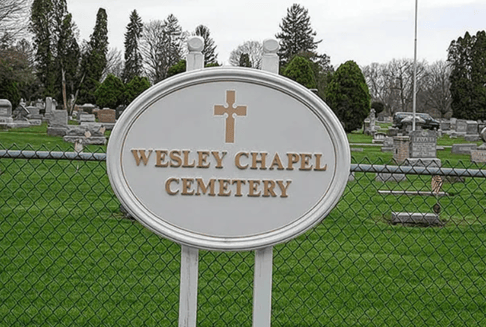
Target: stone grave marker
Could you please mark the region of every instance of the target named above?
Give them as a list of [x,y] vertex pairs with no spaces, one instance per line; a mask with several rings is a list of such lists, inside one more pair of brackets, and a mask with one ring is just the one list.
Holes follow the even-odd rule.
[[12,105],[10,101],[6,99],[0,99],[0,128],[8,128],[10,124],[14,123],[13,122],[12,113]]
[[12,105],[10,101],[6,99],[0,99],[0,117],[12,117]]
[[12,115],[15,121],[16,120],[27,120],[27,117],[30,113],[28,109],[22,104],[19,104],[15,110],[13,110]]
[[40,126],[41,125],[43,116],[40,114],[40,110],[39,107],[35,106],[28,106],[27,109],[29,111],[29,115],[27,117],[30,125],[36,126]]
[[468,155],[472,153],[470,152],[477,149],[477,144],[471,144],[473,143],[469,144],[453,144],[451,149],[451,153],[454,154],[466,154]]
[[39,119],[41,117],[40,113],[40,109],[36,106],[28,106],[27,109],[29,112],[30,113],[28,118],[37,119]]
[[471,161],[477,163],[486,163],[486,128],[485,126],[482,130],[480,135],[484,143],[477,148],[476,150],[471,150]]
[[107,108],[98,111],[98,118],[100,122],[105,123],[115,123],[115,121],[116,111],[112,109],[105,109]]
[[50,114],[49,115],[49,126],[47,130],[47,134],[51,136],[65,136],[68,130],[68,112],[65,110],[52,110]]
[[51,97],[47,97],[45,101],[45,115],[49,115],[55,108],[54,109],[53,99]]
[[368,118],[367,117],[364,121],[364,134],[367,135],[371,135],[370,119]]
[[462,120],[458,119],[456,123],[456,133],[463,136],[466,135],[467,131],[467,124],[465,120]]
[[466,141],[473,142],[478,141],[480,138],[478,131],[478,122],[476,121],[466,121],[466,134],[464,137]]
[[[409,156],[404,162],[404,166],[419,167],[441,167],[441,160],[436,157],[437,135],[436,131],[428,130],[418,130],[410,132]],[[429,226],[442,224],[437,213],[398,212],[392,212],[392,218],[391,222],[394,224],[417,225]],[[433,176],[431,184],[432,191],[424,192],[419,192],[418,196],[422,193],[425,195],[438,195],[442,186],[442,180],[440,176]],[[402,195],[407,195],[405,191]]]
[[373,138],[372,143],[376,143],[381,144],[383,143],[386,137],[386,134],[382,132],[376,132],[373,134]]
[[78,121],[81,126],[84,123],[92,123],[96,121],[95,116],[96,115],[92,114],[83,113],[78,116]]
[[436,158],[437,135],[435,131],[429,130],[422,130],[418,131],[413,131],[409,133],[410,139],[410,154],[409,158]]
[[110,109],[104,108],[106,109],[99,110],[97,114],[99,122],[101,123],[109,130],[113,129],[114,126],[116,121],[116,110],[112,109]]
[[391,137],[387,136],[387,138],[386,136],[383,142],[383,145],[381,149],[382,152],[393,152],[394,148],[394,142],[393,137]]
[[451,117],[450,120],[450,127],[452,130],[456,130],[457,120],[456,118]]
[[442,120],[440,123],[440,129],[445,132],[449,131],[451,128],[451,122],[448,120]]
[[85,145],[91,145],[89,144],[98,145],[105,145],[107,140],[104,135],[105,129],[102,125],[94,123],[96,124],[88,124],[79,126],[75,125],[71,125],[68,129],[66,135],[62,138],[66,142],[73,143],[75,146],[75,152],[81,152]]
[[41,100],[43,99],[39,99],[35,102],[35,106],[38,108],[40,109],[38,110],[44,110],[45,108],[45,103]]

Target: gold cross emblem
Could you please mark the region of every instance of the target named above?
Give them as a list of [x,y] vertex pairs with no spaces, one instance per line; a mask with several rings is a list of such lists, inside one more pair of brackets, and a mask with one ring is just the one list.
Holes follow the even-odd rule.
[[246,106],[236,106],[234,109],[235,99],[235,90],[226,90],[226,100],[227,106],[217,105],[214,106],[214,115],[222,115],[227,114],[225,126],[225,143],[234,143],[235,129],[235,120],[234,113],[238,116],[246,116],[247,108]]

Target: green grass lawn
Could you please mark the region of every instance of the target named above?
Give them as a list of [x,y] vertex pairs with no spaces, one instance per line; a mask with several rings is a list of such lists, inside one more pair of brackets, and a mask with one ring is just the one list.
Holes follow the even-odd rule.
[[[272,326],[486,326],[486,213],[486,184],[484,179],[469,178],[463,183],[445,183],[443,189],[450,197],[429,197],[380,195],[377,190],[430,190],[430,176],[408,176],[407,181],[399,183],[381,183],[374,180],[374,174],[355,173],[355,181],[349,182],[341,201],[321,224],[294,240],[274,248]],[[124,218],[109,183],[104,162],[0,159],[0,293],[0,326],[51,326],[55,325],[90,326],[177,326],[180,262],[180,247],[153,234],[135,221]],[[251,326],[254,253],[224,253],[201,251],[199,272],[198,326]],[[71,150],[73,146],[53,137],[46,137],[41,127],[0,133],[2,146],[15,142],[20,149],[26,146]],[[435,203],[440,203],[444,226],[423,228],[389,224],[392,211],[430,212]],[[389,162],[392,155],[370,145],[361,153],[353,152],[353,163]],[[459,165],[465,157],[453,157],[448,150],[439,151],[439,155],[451,165]]]

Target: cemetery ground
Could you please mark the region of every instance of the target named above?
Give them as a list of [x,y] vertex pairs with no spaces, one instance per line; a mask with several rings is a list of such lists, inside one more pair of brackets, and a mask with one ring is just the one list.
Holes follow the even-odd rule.
[[[486,184],[483,179],[467,178],[464,183],[445,183],[442,190],[450,195],[445,197],[402,197],[378,194],[379,189],[430,189],[431,176],[407,176],[407,180],[399,183],[375,181],[373,173],[355,173],[355,180],[349,183],[339,204],[321,224],[293,241],[274,247],[272,326],[370,325],[375,326],[418,325],[480,325],[485,323],[486,295],[485,270],[486,244]],[[6,325],[143,325],[172,326],[178,323],[180,247],[155,235],[133,220],[124,218],[109,183],[104,162],[10,159],[0,159],[0,198],[7,200],[0,208],[0,282],[0,321]],[[252,308],[253,252],[225,253],[201,251],[199,272],[198,326],[250,326]],[[24,129],[0,131],[0,149],[54,151],[73,151],[73,145],[46,135],[46,125]],[[440,203],[442,226],[423,228],[389,224],[391,211],[431,212],[435,203]],[[351,148],[363,148],[363,152],[352,152],[353,163],[370,164],[391,164],[392,155],[371,144],[371,136],[350,133]],[[437,152],[445,167],[478,168],[467,155],[450,155],[450,147]],[[447,146],[465,141],[442,136],[437,145]],[[106,147],[87,146],[84,152],[105,152]]]

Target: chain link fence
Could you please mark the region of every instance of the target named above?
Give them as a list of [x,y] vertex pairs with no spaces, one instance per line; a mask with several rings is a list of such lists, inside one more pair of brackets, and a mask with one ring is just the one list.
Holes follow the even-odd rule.
[[[396,326],[486,326],[486,182],[486,169],[469,163],[442,162],[442,168],[426,167],[408,167],[363,159],[353,164],[349,182],[341,201],[321,224],[294,240],[274,248],[272,326],[327,326],[331,325]],[[0,151],[0,326],[176,326],[178,321],[180,246],[155,235],[124,214],[107,178],[104,153],[72,153],[19,149]],[[200,251],[197,326],[251,326],[254,252],[216,252]]]

